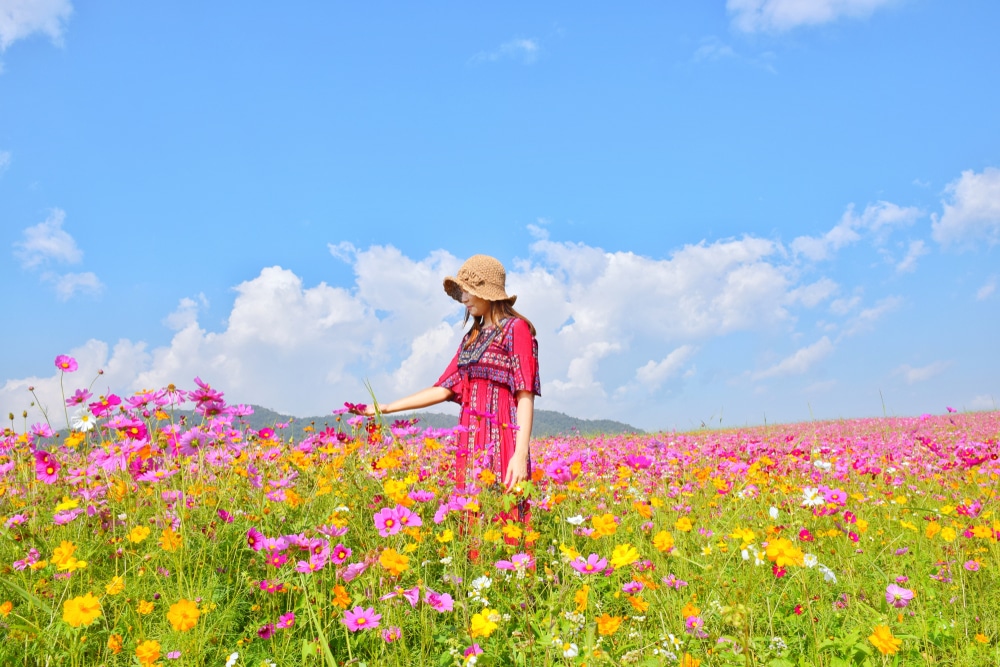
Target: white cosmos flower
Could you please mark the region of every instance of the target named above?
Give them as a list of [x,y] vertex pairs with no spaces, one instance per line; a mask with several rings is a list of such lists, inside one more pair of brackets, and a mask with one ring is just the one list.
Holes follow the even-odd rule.
[[777,508],[773,506],[769,508],[769,515],[772,520],[777,520],[779,512],[778,508]]
[[72,425],[75,430],[82,432],[87,432],[93,429],[96,425],[96,417],[86,408],[79,408],[74,414],[72,421]]
[[822,506],[825,502],[823,496],[819,493],[819,489],[815,487],[803,487],[803,497],[802,506],[807,507]]
[[236,663],[239,657],[238,652],[233,652],[228,658],[225,664],[228,667],[233,667]]
[[563,644],[563,653],[564,657],[569,658],[573,658],[579,655],[579,649],[577,644],[573,643]]
[[811,568],[815,567],[818,563],[818,558],[814,555],[810,553],[806,553],[803,558],[803,563],[806,567]]
[[575,516],[569,517],[565,520],[572,525],[577,526],[584,524],[584,517],[581,515],[577,515]]

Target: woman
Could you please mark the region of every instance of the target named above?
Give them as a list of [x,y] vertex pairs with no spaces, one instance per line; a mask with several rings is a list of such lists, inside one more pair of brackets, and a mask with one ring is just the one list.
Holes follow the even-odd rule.
[[[508,296],[505,289],[506,272],[500,261],[485,255],[475,255],[465,262],[455,276],[444,278],[444,291],[466,307],[465,321],[473,323],[448,367],[434,385],[401,399],[378,407],[382,414],[418,409],[450,400],[461,404],[459,441],[456,455],[455,476],[456,489],[465,490],[474,469],[488,471],[509,491],[531,476],[530,443],[533,418],[534,397],[540,395],[536,333],[533,325],[512,308],[517,296]],[[365,415],[375,415],[374,407],[367,407]],[[524,507],[519,510],[517,518],[524,520]],[[480,480],[489,479],[488,475],[480,474]]]

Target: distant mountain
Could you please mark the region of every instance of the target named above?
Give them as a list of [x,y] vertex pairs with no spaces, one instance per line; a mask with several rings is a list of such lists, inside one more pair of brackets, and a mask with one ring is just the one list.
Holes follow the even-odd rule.
[[[579,419],[560,412],[539,409],[534,412],[533,437],[543,437],[559,435],[596,435],[600,434],[643,433],[640,429],[618,421],[599,419]],[[337,416],[332,415],[302,418],[296,418],[259,406],[252,406],[255,414],[243,418],[244,422],[256,429],[287,423],[289,428],[279,431],[283,440],[292,437],[298,442],[305,434],[305,428],[310,427],[316,430],[338,426]],[[417,418],[420,428],[451,428],[457,424],[457,416],[443,413],[427,412],[412,412],[386,415],[386,422],[390,424],[394,421]],[[342,420],[349,416],[345,415]]]

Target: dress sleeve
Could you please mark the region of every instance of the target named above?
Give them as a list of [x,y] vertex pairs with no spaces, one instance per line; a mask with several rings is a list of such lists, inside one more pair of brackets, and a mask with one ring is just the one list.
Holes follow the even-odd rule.
[[450,400],[458,403],[462,403],[462,396],[464,387],[464,383],[457,364],[461,345],[446,369],[434,385],[449,389],[455,394]]
[[529,324],[517,317],[511,326],[509,341],[509,352],[511,356],[511,392],[516,395],[518,391],[529,391],[538,396],[541,396],[538,363],[538,351],[537,340],[532,336]]

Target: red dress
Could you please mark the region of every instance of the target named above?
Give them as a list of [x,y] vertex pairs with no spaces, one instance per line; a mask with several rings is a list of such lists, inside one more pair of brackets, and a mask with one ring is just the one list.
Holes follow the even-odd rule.
[[[468,429],[461,433],[456,454],[456,489],[464,489],[467,478],[479,470],[491,470],[501,485],[505,478],[507,466],[516,448],[517,391],[528,391],[540,396],[537,343],[526,321],[511,316],[495,327],[482,328],[476,341],[468,345],[470,334],[466,334],[454,358],[435,385],[450,389],[455,395],[450,399],[461,404],[460,425]],[[531,467],[529,458],[528,475],[530,480]]]

